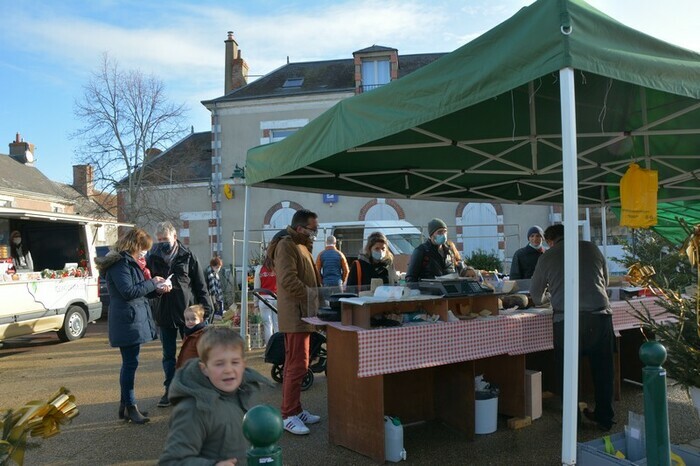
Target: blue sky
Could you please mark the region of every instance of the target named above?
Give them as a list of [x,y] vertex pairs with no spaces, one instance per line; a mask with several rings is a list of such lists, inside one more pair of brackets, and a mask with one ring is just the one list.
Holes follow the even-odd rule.
[[[521,0],[389,0],[383,1],[255,0],[241,1],[205,0],[90,0],[0,0],[0,17],[4,18],[0,32],[0,153],[5,153],[16,132],[36,145],[37,167],[55,181],[70,182],[79,144],[69,135],[81,126],[73,113],[75,100],[80,97],[83,85],[99,63],[103,52],[118,60],[122,68],[137,68],[164,81],[171,101],[186,104],[188,123],[198,131],[209,130],[209,114],[199,101],[220,96],[223,92],[224,41],[228,30],[233,30],[252,75],[265,74],[285,64],[288,55],[293,62],[351,57],[353,51],[375,44],[397,48],[400,54],[451,51],[503,21],[533,1]],[[590,0],[591,4],[621,22],[671,43],[700,52],[700,34],[697,27],[700,5],[696,0]]]

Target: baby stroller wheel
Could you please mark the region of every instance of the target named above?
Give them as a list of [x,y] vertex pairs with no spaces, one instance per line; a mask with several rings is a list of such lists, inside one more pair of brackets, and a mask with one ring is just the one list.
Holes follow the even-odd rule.
[[301,388],[302,392],[307,390],[313,385],[314,379],[314,375],[311,369],[309,369],[302,380]]
[[273,364],[271,368],[271,376],[273,380],[279,383],[282,383],[283,379],[284,365],[282,364]]

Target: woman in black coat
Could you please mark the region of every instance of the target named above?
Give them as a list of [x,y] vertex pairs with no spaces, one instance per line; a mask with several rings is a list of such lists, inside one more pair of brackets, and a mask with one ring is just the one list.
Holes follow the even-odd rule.
[[385,235],[380,232],[374,232],[369,235],[366,244],[362,251],[359,255],[357,260],[352,263],[346,283],[349,291],[360,291],[369,290],[372,278],[380,278],[385,285],[394,285],[396,282],[396,273],[393,264],[393,256],[388,248],[388,241]]
[[121,398],[118,418],[140,424],[150,421],[137,407],[134,391],[135,372],[138,366],[140,345],[156,339],[156,330],[153,321],[147,295],[156,291],[157,286],[165,281],[161,276],[146,280],[138,258],[143,258],[152,245],[151,237],[143,229],[133,228],[117,241],[116,248],[96,264],[106,280],[110,296],[110,307],[108,315],[108,330],[110,345],[120,349],[122,360],[120,375]]

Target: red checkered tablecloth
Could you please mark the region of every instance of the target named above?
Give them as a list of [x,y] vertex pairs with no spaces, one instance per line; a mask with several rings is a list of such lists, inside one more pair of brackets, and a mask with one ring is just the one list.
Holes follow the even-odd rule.
[[489,318],[382,329],[364,330],[357,331],[359,352],[358,377],[366,377],[432,367],[505,354],[523,354],[552,348],[552,332],[551,317],[531,314],[499,316]]
[[657,304],[658,298],[654,297],[644,298],[627,301],[614,301],[610,303],[613,314],[613,326],[615,331],[627,330],[641,327],[642,323],[637,317],[634,310],[645,313],[647,309],[657,322],[668,320],[675,320],[674,316],[665,313],[665,309],[661,305]]

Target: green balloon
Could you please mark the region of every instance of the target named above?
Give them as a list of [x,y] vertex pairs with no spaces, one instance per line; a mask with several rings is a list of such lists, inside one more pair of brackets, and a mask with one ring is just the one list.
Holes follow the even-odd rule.
[[283,422],[281,414],[279,410],[269,405],[257,405],[248,411],[244,416],[242,425],[244,435],[250,442],[253,447],[258,448],[264,448],[272,445],[276,443],[283,433]]

